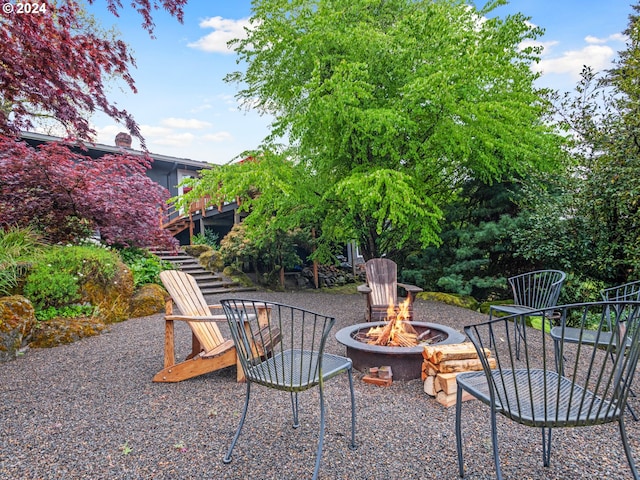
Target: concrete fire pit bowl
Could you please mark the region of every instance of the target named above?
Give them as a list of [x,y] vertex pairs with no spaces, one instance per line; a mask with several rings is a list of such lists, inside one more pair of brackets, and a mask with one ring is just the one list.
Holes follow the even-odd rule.
[[346,347],[346,354],[352,360],[354,368],[365,373],[370,367],[391,366],[394,380],[410,380],[420,378],[423,360],[422,353],[425,345],[448,344],[462,343],[465,339],[465,335],[447,326],[433,323],[419,322],[414,321],[410,323],[418,333],[424,335],[423,343],[413,347],[387,346],[373,345],[366,343],[366,332],[373,327],[385,326],[386,322],[372,322],[358,324],[343,328],[336,333],[336,340]]

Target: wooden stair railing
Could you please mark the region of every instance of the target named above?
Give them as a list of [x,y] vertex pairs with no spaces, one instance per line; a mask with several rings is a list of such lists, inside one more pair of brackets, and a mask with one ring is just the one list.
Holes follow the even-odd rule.
[[207,205],[210,200],[210,196],[205,196],[191,203],[187,212],[183,212],[176,208],[175,202],[169,202],[166,211],[160,210],[160,226],[164,229],[169,230],[174,237],[183,231],[189,228],[189,238],[192,239],[194,232],[193,214],[200,211],[204,214]]

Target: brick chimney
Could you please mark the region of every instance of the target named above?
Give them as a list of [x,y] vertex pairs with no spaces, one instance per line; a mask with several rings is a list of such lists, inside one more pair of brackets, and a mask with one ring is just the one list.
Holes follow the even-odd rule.
[[130,149],[132,144],[132,138],[129,134],[124,132],[121,132],[116,135],[115,140],[115,144],[116,146]]

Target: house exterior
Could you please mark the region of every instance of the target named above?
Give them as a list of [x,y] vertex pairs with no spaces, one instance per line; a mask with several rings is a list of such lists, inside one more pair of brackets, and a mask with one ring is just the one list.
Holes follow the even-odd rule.
[[[222,239],[240,219],[237,209],[237,203],[224,204],[221,208],[215,207],[202,208],[202,205],[193,204],[190,212],[177,212],[170,207],[169,211],[170,215],[159,219],[165,228],[170,229],[181,245],[189,245],[192,236],[199,233],[203,233],[205,228],[218,234],[218,238]],[[145,173],[154,181],[168,190],[167,200],[172,197],[180,196],[184,193],[180,183],[186,178],[196,178],[201,170],[215,168],[212,164],[205,162],[152,153],[148,154],[153,160],[150,169]],[[131,149],[131,136],[122,132],[115,136],[114,145],[109,145],[96,143],[86,144],[87,150],[76,149],[78,153],[97,159],[107,154],[116,154],[125,149],[133,153],[143,154],[143,152]],[[35,147],[44,143],[61,141],[63,138],[32,132],[22,132],[21,137],[30,146]]]

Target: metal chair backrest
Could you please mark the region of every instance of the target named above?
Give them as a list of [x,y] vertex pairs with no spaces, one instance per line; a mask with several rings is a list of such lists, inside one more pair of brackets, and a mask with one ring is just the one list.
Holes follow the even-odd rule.
[[[635,281],[604,289],[600,292],[604,301],[640,301],[640,281]],[[622,325],[623,329],[629,327],[629,325]],[[613,326],[610,322],[609,326],[610,330]],[[638,325],[630,325],[634,327]]]
[[604,289],[600,292],[604,301],[623,301],[632,300],[640,301],[640,280],[632,282]]
[[334,318],[295,307],[265,301],[228,299],[220,301],[227,317],[240,362],[248,381],[285,391],[297,392],[313,387],[322,381],[323,355],[329,332],[335,322]]
[[566,278],[566,273],[558,270],[538,270],[511,277],[508,280],[513,292],[515,306],[516,305],[524,306],[536,309],[546,309],[555,306],[558,300],[562,286]]
[[[640,317],[640,302],[599,302],[557,306],[552,309],[560,314],[560,325],[566,325],[569,321],[580,330],[575,343],[561,342],[558,350],[544,330],[526,329],[523,333],[525,340],[518,360],[511,330],[520,315],[502,317],[477,325],[465,327],[465,331],[479,352],[488,347],[495,362],[495,369],[491,369],[488,360],[481,356],[486,377],[491,387],[489,397],[484,400],[493,405],[501,413],[526,425],[541,427],[560,427],[593,425],[618,420],[623,413],[640,352],[639,329],[618,329],[619,324],[637,322]],[[619,344],[630,344],[625,355],[618,355]],[[609,319],[613,322],[615,334],[607,336]],[[526,315],[548,315],[548,310],[542,309]]]

